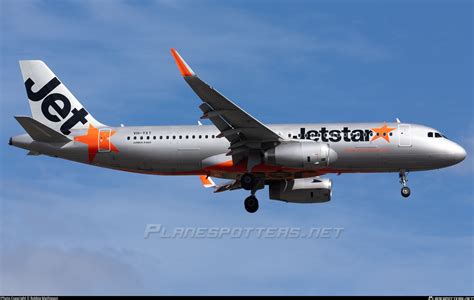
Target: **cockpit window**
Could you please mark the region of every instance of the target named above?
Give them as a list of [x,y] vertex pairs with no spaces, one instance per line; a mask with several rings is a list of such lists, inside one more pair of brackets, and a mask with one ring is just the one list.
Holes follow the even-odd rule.
[[437,132],[428,132],[427,135],[430,138],[434,138],[432,137],[439,138],[444,138],[448,139],[445,136]]

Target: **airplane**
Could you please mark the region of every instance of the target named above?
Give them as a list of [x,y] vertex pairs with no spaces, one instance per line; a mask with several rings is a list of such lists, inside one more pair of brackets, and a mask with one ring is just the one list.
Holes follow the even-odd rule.
[[[27,133],[10,137],[9,144],[29,151],[27,155],[45,155],[112,169],[154,175],[198,175],[204,187],[211,188],[216,192],[243,189],[250,192],[243,205],[248,213],[255,213],[259,207],[256,192],[268,186],[270,199],[293,203],[321,203],[330,201],[332,196],[332,180],[321,176],[328,174],[388,172],[398,173],[402,197],[408,197],[411,192],[407,184],[407,172],[437,169],[454,165],[465,159],[467,151],[432,127],[399,122],[355,123],[305,124],[283,124],[265,125],[199,78],[175,49],[171,49],[171,53],[183,78],[202,101],[199,107],[202,111],[201,119],[208,119],[214,125],[194,125],[113,127],[102,124],[89,113],[42,60],[23,60],[19,62],[29,101],[32,116],[14,116]],[[221,184],[216,184],[211,177],[229,180]]]

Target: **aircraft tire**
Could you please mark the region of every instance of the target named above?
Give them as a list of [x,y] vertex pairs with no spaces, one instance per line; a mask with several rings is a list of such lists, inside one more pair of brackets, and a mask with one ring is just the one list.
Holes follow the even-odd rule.
[[408,187],[402,187],[401,191],[401,195],[405,198],[409,197],[411,193],[410,188]]
[[254,213],[258,210],[259,206],[258,199],[254,196],[250,196],[245,199],[244,204],[246,211],[250,213]]

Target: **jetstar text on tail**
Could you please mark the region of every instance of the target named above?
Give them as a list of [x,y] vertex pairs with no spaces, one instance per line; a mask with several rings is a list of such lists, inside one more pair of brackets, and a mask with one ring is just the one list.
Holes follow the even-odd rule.
[[[51,122],[59,122],[67,117],[72,111],[72,116],[62,124],[60,129],[63,134],[67,135],[71,133],[70,129],[74,127],[79,121],[83,124],[87,123],[86,117],[89,113],[83,108],[78,110],[75,108],[71,109],[71,104],[68,98],[62,94],[58,93],[49,94],[62,83],[55,77],[44,86],[36,92],[32,92],[32,88],[35,83],[30,77],[25,82],[28,98],[32,101],[36,102],[44,99],[41,105],[41,109],[44,116]],[[51,113],[50,108],[52,108],[56,113]],[[63,104],[58,104],[57,101],[59,101]]]

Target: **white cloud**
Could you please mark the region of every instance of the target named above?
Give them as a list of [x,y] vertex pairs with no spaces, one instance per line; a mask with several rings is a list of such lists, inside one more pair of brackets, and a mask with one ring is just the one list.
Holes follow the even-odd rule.
[[80,248],[66,249],[54,246],[41,246],[28,243],[14,246],[2,245],[1,262],[1,294],[26,295],[36,295],[40,294],[59,295],[90,294],[128,294],[139,293],[143,287],[139,276],[133,267],[123,262],[106,250],[92,251]]

